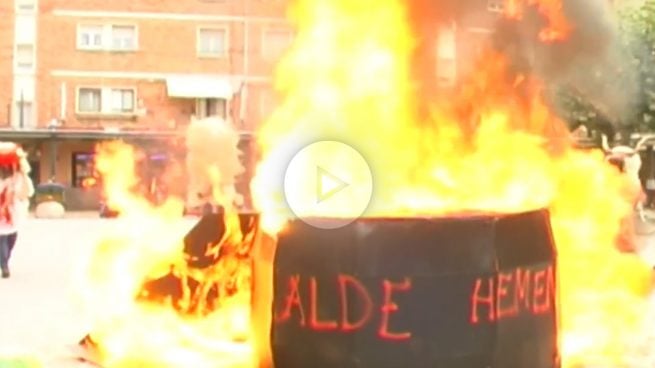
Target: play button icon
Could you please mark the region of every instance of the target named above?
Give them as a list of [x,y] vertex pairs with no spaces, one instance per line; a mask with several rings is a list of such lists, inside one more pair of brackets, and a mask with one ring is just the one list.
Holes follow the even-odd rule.
[[317,199],[318,203],[329,198],[333,195],[340,191],[348,186],[348,184],[337,177],[331,174],[324,169],[317,165]]
[[296,216],[312,226],[328,229],[342,227],[353,221],[364,213],[368,206],[372,195],[372,175],[368,164],[360,153],[348,145],[335,141],[320,141],[306,146],[293,157],[286,170],[284,182],[285,199],[290,208]]

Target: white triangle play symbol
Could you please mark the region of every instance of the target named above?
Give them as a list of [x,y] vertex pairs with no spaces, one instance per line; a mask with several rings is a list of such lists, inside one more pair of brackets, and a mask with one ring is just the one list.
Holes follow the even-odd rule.
[[345,188],[349,185],[349,184],[335,176],[318,166],[317,167],[317,203],[319,203]]

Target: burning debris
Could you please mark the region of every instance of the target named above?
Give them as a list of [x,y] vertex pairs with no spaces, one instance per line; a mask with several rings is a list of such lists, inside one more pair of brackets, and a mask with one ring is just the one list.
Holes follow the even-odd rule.
[[[284,209],[282,185],[271,185],[279,181],[291,151],[324,136],[351,144],[368,159],[375,178],[375,194],[366,216],[394,218],[444,216],[469,212],[510,213],[549,207],[558,257],[560,284],[561,326],[560,338],[564,367],[583,363],[592,355],[611,365],[621,365],[631,331],[640,325],[651,276],[649,267],[634,255],[620,254],[615,245],[622,219],[630,215],[636,193],[624,176],[604,161],[602,152],[574,151],[565,124],[554,115],[545,99],[545,78],[556,72],[543,66],[516,68],[516,59],[507,52],[511,49],[492,44],[447,99],[430,100],[434,95],[414,93],[416,84],[433,83],[434,79],[413,80],[412,68],[414,33],[402,3],[391,1],[298,1],[290,13],[299,30],[296,42],[279,67],[277,80],[284,102],[260,130],[258,137],[263,157],[252,185],[256,203],[262,212],[262,224],[275,234],[292,218]],[[543,21],[534,36],[565,21],[566,31],[546,32],[552,36],[542,52],[571,51],[577,47],[567,43],[582,37],[577,20],[562,12],[568,5],[542,2],[529,2]],[[313,214],[310,207],[298,216],[348,216],[348,208],[336,208]],[[518,26],[529,26],[527,8]],[[429,106],[430,116],[415,113]],[[533,46],[543,41],[536,37],[528,39]],[[530,60],[545,62],[536,52]],[[320,152],[322,157],[330,157],[333,152]]]
[[[105,367],[179,367],[252,366],[255,358],[252,348],[250,320],[251,250],[258,234],[257,217],[236,215],[234,203],[238,201],[233,187],[234,177],[240,173],[236,145],[238,136],[226,122],[210,119],[194,121],[188,135],[189,154],[187,163],[192,191],[209,194],[211,202],[220,204],[222,213],[206,217],[188,232],[189,224],[181,220],[183,201],[179,198],[170,198],[156,207],[132,191],[136,182],[133,167],[136,151],[128,145],[115,143],[99,147],[97,166],[101,174],[106,192],[121,215],[116,233],[101,242],[83,272],[87,273],[84,300],[96,315],[91,332],[81,343],[95,351],[95,358]],[[219,147],[234,160],[222,156]]]
[[258,231],[257,218],[253,215],[240,215],[238,228],[229,229],[224,214],[205,215],[187,234],[184,239],[185,268],[173,266],[168,274],[155,280],[147,281],[139,295],[140,300],[173,306],[179,313],[195,316],[206,316],[220,308],[222,303],[250,287],[250,257]]

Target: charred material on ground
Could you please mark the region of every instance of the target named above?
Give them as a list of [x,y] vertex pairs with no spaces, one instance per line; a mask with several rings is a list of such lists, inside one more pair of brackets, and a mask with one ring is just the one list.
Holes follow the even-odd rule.
[[145,301],[159,303],[171,303],[178,312],[187,314],[202,315],[210,313],[216,309],[222,298],[231,296],[238,291],[239,285],[249,285],[248,280],[240,280],[244,276],[240,271],[250,269],[251,258],[250,253],[253,247],[258,229],[258,216],[254,214],[242,214],[238,215],[241,234],[235,238],[230,236],[226,230],[225,213],[206,214],[184,238],[184,249],[187,267],[179,269],[172,265],[170,273],[160,278],[149,281],[145,284],[139,298]]
[[[136,299],[141,302],[172,306],[179,314],[202,317],[218,309],[222,301],[238,292],[240,287],[250,287],[251,254],[259,229],[259,215],[244,212],[238,215],[240,234],[231,234],[227,229],[226,215],[222,212],[204,215],[184,238],[184,249],[186,264],[182,266],[172,264],[170,272],[162,277],[146,281]],[[80,344],[92,350],[96,345],[91,336],[87,335],[80,342]]]

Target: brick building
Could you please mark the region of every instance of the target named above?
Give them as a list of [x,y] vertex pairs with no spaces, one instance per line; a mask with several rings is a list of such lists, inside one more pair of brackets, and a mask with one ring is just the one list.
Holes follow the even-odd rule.
[[[99,193],[80,188],[82,181],[92,173],[93,147],[99,141],[115,138],[130,140],[150,151],[164,150],[161,143],[180,136],[192,116],[220,115],[230,118],[246,136],[274,109],[271,84],[274,65],[293,40],[293,30],[285,19],[286,4],[285,0],[112,0],[13,0],[0,2],[0,14],[13,14],[0,21],[0,86],[0,108],[6,107],[6,114],[0,113],[0,139],[21,141],[30,154],[36,183],[52,179],[67,186],[69,209],[96,208]],[[473,38],[486,37],[499,1],[480,0],[480,17],[470,17],[439,28],[435,42],[430,44],[439,84],[451,85],[462,63],[460,54],[468,52]]]
[[68,187],[69,204],[72,208],[95,206],[97,194],[80,188],[81,183],[92,171],[93,146],[100,140],[119,137],[136,142],[147,149],[161,147],[158,143],[181,134],[192,116],[218,115],[230,118],[244,134],[250,131],[272,107],[270,85],[273,66],[292,39],[292,30],[285,20],[284,2],[251,0],[238,1],[194,0],[116,0],[109,2],[98,0],[15,0],[0,4],[1,14],[15,14],[0,24],[0,84],[13,87],[0,90],[0,106],[7,106],[8,113],[0,121],[4,123],[3,138],[21,141],[29,152],[35,168],[34,178],[38,183],[52,178]]

